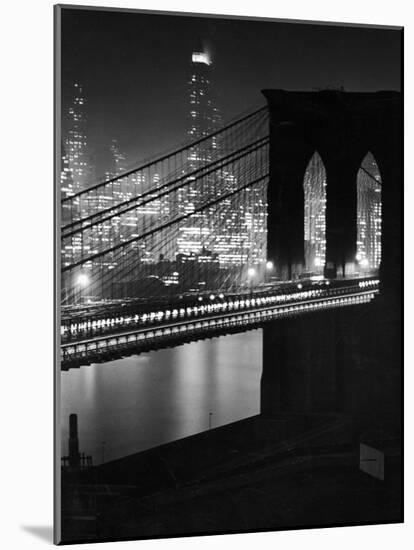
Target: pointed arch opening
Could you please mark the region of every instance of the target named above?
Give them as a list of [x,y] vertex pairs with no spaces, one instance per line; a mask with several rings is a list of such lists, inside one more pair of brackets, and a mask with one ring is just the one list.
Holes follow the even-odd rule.
[[382,214],[382,202],[381,198],[382,184],[380,171],[376,161],[372,153],[368,152],[362,162],[357,175],[357,253],[356,258],[360,274],[368,274],[377,272],[380,266],[381,260],[381,236]]
[[323,162],[318,152],[316,150],[309,162],[305,171],[303,183],[304,189],[304,234],[305,268],[306,272],[317,274],[323,274],[325,265],[326,253],[326,170]]

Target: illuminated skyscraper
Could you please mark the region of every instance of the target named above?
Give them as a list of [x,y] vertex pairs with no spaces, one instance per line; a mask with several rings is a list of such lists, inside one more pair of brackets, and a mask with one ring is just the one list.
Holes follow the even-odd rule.
[[64,145],[68,166],[72,176],[72,189],[68,190],[68,194],[73,194],[87,186],[88,173],[87,150],[86,123],[86,100],[82,85],[78,83],[74,83],[72,90],[72,96],[67,113],[67,135],[64,141]]
[[[82,85],[78,83],[74,83],[70,93],[72,94],[67,112],[65,113],[67,132],[62,144],[61,157],[61,177],[60,182],[62,198],[72,196],[87,186],[88,178],[87,146],[86,127],[86,100],[84,94]],[[73,206],[66,204],[63,205],[61,214],[63,224],[70,222],[82,215],[80,201],[75,200]],[[62,250],[62,259],[63,265],[67,264],[70,260],[73,252],[81,247],[81,243],[75,237],[71,243],[66,243]]]
[[[192,141],[199,140],[220,128],[220,116],[212,98],[211,77],[212,62],[209,54],[200,47],[192,53],[188,85],[189,97],[189,102],[187,136]],[[210,232],[208,225],[208,212],[200,212],[189,219],[189,224],[180,228],[177,235],[177,254],[196,254],[200,253]],[[211,191],[208,187],[214,187],[214,176],[212,176],[211,181],[204,185],[202,192],[197,181],[187,186],[185,190],[177,194],[177,209],[182,214],[187,214],[195,210],[206,198],[202,195]],[[213,139],[198,144],[189,150],[187,161],[190,171],[198,170],[212,161],[214,151],[218,146],[217,141]]]
[[372,154],[368,153],[365,157],[358,172],[357,179],[357,259],[360,270],[363,271],[378,270],[381,260],[381,233],[382,213],[381,190],[381,175],[377,164]]
[[[99,209],[104,209],[109,207],[114,203],[121,203],[128,200],[132,195],[129,189],[129,183],[127,179],[118,179],[113,182],[111,186],[111,193],[103,192],[100,197]],[[112,139],[111,144],[107,150],[109,152],[110,168],[105,174],[105,181],[121,174],[126,171],[126,156],[121,152],[117,139]],[[122,220],[118,217],[111,219],[111,225],[103,225],[103,231],[106,232],[105,237],[109,247],[113,246],[118,242],[124,240],[123,231],[123,225],[127,220]]]
[[[204,249],[218,256],[221,267],[262,263],[265,261],[264,243],[266,236],[266,198],[263,190],[247,189],[242,200],[236,196],[223,200],[221,208],[216,210],[214,220],[206,209],[189,218],[189,223],[179,229],[177,237],[177,248],[179,254],[201,254]],[[187,136],[194,141],[202,139],[220,129],[221,125],[221,117],[215,101],[211,83],[213,64],[210,54],[201,47],[192,53],[191,59],[189,83],[189,103]],[[224,168],[220,171],[202,177],[202,183],[198,179],[179,195],[179,211],[185,214],[192,212],[199,206],[215,198],[217,189],[224,189],[229,192],[237,190],[239,184],[237,176],[229,169]],[[215,160],[220,154],[221,145],[219,135],[197,144],[189,150],[188,163],[191,171],[198,170]]]
[[61,180],[60,178],[62,198],[64,197],[73,195],[74,191],[74,186],[73,182],[72,173],[70,169],[69,162],[64,143],[61,143]]
[[[200,49],[192,54],[189,85],[189,110],[188,137],[192,140],[198,140],[219,129],[221,124],[221,118],[213,97],[211,85],[211,78],[212,62],[209,53]],[[212,155],[211,149],[207,150],[200,145],[191,153],[190,158],[194,164],[195,168],[204,163],[211,161]],[[213,148],[217,147],[217,143],[213,140]]]
[[304,184],[304,224],[305,258],[306,270],[312,272],[323,273],[325,264],[326,248],[326,170],[319,154],[316,151],[310,160],[305,172],[303,186]]
[[[105,225],[103,229],[106,233],[105,237],[110,246],[123,242],[137,235],[138,228],[148,227],[167,215],[168,205],[168,198],[156,198],[156,192],[153,199],[135,209],[131,209],[121,216],[113,218],[110,224]],[[149,180],[144,172],[138,172],[129,176],[117,179],[111,183],[111,193],[103,192],[101,196],[100,209],[110,207],[112,202],[116,204],[126,203],[134,197],[139,197],[146,189],[147,184],[155,188],[159,187],[160,177],[159,172],[154,172]],[[112,139],[109,149],[110,168],[105,174],[105,179],[108,180],[126,173],[128,168],[126,156],[120,148],[117,139]],[[152,263],[157,259],[146,250],[146,245],[145,241],[133,244],[132,249],[137,251],[143,263]],[[117,265],[115,261],[111,263],[113,269]]]
[[121,174],[127,170],[126,159],[125,154],[121,151],[117,140],[112,138],[111,144],[109,148],[112,158],[111,157],[112,162],[112,166],[110,172],[109,170],[109,175],[113,176]]

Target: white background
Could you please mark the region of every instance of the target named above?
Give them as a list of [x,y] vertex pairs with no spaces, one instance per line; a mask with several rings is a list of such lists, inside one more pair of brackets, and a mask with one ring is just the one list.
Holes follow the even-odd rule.
[[[1,426],[0,431],[0,545],[7,549],[22,549],[51,544],[52,506],[52,359],[53,309],[52,300],[53,202],[52,198],[53,172],[53,89],[52,85],[53,37],[52,0],[7,0],[1,8],[0,120],[1,158],[0,187],[0,275],[1,279],[0,318],[0,373]],[[405,205],[413,205],[411,174],[413,149],[412,131],[413,115],[413,17],[407,0],[341,0],[290,0],[286,2],[231,0],[188,1],[180,0],[107,1],[97,2],[85,0],[84,4],[137,8],[349,22],[404,25],[406,30],[406,163]],[[275,547],[312,550],[372,547],[376,549],[409,548],[409,536],[414,534],[413,519],[413,451],[412,422],[412,352],[407,348],[405,373],[406,413],[406,524],[402,525],[332,529],[105,544],[105,549],[138,546],[143,549],[248,548],[254,545],[266,549]],[[406,238],[406,274],[413,268],[407,251],[412,251],[412,223],[407,219]],[[410,339],[412,295],[406,290],[406,341]],[[85,550],[97,545],[84,545]],[[44,533],[42,537],[32,532]]]

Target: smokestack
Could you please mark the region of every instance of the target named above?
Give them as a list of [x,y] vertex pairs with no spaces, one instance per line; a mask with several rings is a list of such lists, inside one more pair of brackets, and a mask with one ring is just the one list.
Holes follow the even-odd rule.
[[70,414],[69,419],[69,467],[74,468],[79,468],[80,464],[79,444],[78,435],[77,414]]

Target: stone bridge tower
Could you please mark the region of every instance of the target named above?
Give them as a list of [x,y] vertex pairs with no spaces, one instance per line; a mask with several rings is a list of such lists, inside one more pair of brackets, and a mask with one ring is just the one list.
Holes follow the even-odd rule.
[[326,169],[326,250],[325,276],[331,278],[352,276],[355,264],[357,232],[357,173],[366,154],[371,151],[381,172],[382,190],[382,259],[380,267],[381,293],[371,304],[305,315],[299,318],[276,321],[265,326],[264,333],[261,409],[263,416],[273,416],[283,413],[344,413],[355,417],[362,426],[377,421],[392,423],[398,431],[401,402],[401,283],[402,219],[402,110],[400,93],[396,92],[356,93],[330,90],[315,92],[292,92],[281,90],[264,90],[270,113],[270,180],[268,192],[268,260],[272,261],[281,279],[298,278],[305,268],[304,233],[304,174],[310,158],[317,151]]

